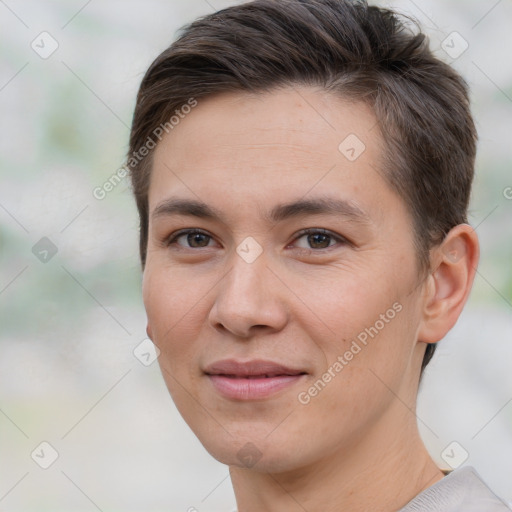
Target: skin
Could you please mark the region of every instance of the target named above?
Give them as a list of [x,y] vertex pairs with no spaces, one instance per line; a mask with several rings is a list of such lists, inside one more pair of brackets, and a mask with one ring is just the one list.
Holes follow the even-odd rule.
[[[239,512],[268,511],[396,511],[443,476],[420,440],[415,413],[420,367],[427,342],[438,342],[456,322],[469,293],[478,261],[478,244],[475,232],[467,225],[456,226],[431,253],[431,271],[420,275],[414,246],[412,220],[403,201],[389,186],[379,171],[383,143],[371,108],[309,87],[289,87],[259,95],[227,93],[204,99],[155,149],[149,197],[150,216],[168,198],[199,200],[221,212],[222,220],[175,214],[153,215],[150,220],[147,261],[143,279],[143,294],[148,320],[147,334],[161,350],[159,361],[166,384],[182,416],[212,456],[229,466]],[[300,381],[266,399],[254,401],[231,400],[219,395],[203,371],[206,365],[228,357],[240,360],[269,359],[308,372]],[[266,214],[279,204],[321,197],[342,198],[365,213],[365,221],[339,213],[307,214],[272,222]],[[395,304],[402,308],[306,405],[297,400],[349,349],[359,333],[373,325]],[[350,134],[355,134],[367,147],[355,161],[349,161],[337,147]],[[264,251],[250,264],[236,250],[250,235]],[[169,236],[184,228],[202,230],[207,236],[189,239],[185,235],[168,245]],[[300,231],[307,228],[324,228],[333,236],[303,236]],[[238,456],[243,449],[254,451],[255,465]]]

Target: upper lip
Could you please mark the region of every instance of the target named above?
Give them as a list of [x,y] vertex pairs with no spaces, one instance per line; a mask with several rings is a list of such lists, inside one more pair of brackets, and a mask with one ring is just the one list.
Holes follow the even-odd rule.
[[231,359],[226,359],[215,362],[207,366],[203,371],[209,375],[220,375],[246,377],[251,376],[264,376],[269,377],[287,375],[298,375],[307,373],[303,370],[289,367],[279,363],[267,360],[260,360],[238,361]]

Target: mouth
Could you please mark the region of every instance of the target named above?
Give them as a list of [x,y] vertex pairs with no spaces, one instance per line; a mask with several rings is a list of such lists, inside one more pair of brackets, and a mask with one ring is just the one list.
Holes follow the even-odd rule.
[[208,366],[204,371],[216,391],[225,398],[236,400],[259,400],[267,398],[291,386],[304,378],[308,373],[304,370],[290,367],[270,361],[260,360],[254,360],[243,362],[232,360],[222,360]]

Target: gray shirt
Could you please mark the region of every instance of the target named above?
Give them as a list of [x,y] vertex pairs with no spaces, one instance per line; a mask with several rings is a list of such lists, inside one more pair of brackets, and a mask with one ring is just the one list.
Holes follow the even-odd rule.
[[494,494],[481,478],[475,469],[470,466],[463,466],[453,471],[418,495],[398,512],[508,512],[512,510],[506,503]]

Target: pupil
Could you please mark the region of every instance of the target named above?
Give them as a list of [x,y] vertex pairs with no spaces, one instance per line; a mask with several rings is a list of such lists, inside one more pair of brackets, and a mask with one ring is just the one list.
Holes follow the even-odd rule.
[[205,245],[201,245],[201,238],[203,239],[203,243],[206,239],[206,246],[207,244],[208,242],[207,237],[208,236],[201,233],[193,233],[188,235],[188,242],[190,246],[195,247],[204,247]]
[[[308,236],[310,245],[314,247],[315,248],[325,248],[329,246],[329,235],[321,234],[313,234]],[[321,245],[321,247],[318,247],[317,243]]]

